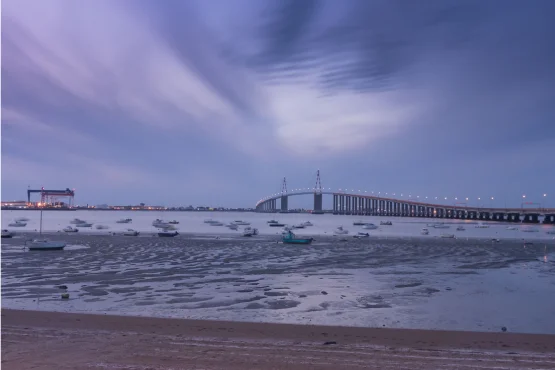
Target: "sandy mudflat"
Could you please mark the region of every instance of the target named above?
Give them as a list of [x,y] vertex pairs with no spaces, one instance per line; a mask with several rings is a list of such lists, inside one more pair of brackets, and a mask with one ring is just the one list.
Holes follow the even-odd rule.
[[387,329],[228,322],[78,314],[29,311],[2,310],[2,369],[363,369],[543,369],[555,369],[555,336],[551,335]]

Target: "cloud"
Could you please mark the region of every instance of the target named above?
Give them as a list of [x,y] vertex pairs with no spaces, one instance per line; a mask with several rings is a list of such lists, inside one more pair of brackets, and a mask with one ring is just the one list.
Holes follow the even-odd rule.
[[[153,201],[171,204],[206,202],[246,204],[278,190],[283,175],[301,187],[312,187],[315,168],[321,168],[325,186],[388,189],[419,192],[460,193],[476,185],[469,178],[478,173],[482,181],[495,189],[510,180],[516,188],[534,187],[518,177],[534,173],[536,183],[549,184],[555,175],[540,163],[555,134],[555,27],[550,17],[555,7],[552,1],[536,0],[533,8],[515,0],[500,2],[437,0],[418,2],[399,0],[224,1],[96,1],[83,4],[68,0],[47,1],[9,0],[2,4],[2,153],[7,162],[2,178],[3,194],[18,194],[31,182],[60,181],[87,191],[89,199],[101,202],[150,197]],[[503,173],[489,158],[505,157],[531,164]],[[89,182],[102,177],[108,185],[93,189]],[[456,179],[453,168],[458,169],[465,180]]]

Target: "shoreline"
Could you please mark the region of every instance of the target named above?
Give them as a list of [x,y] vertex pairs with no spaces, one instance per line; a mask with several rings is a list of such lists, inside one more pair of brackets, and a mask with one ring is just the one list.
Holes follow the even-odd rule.
[[2,364],[14,369],[36,366],[40,369],[107,368],[143,368],[166,369],[172,368],[241,369],[281,368],[286,369],[327,368],[444,368],[493,367],[504,361],[508,367],[547,369],[555,365],[555,335],[539,334],[503,333],[381,328],[239,322],[107,315],[2,309]]

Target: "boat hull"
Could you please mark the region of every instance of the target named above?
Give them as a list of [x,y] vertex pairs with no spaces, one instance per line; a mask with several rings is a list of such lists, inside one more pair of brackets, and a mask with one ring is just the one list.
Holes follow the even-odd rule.
[[64,246],[55,246],[51,247],[43,246],[31,246],[27,248],[31,251],[51,251],[62,250],[66,247]]
[[297,244],[304,245],[311,244],[313,240],[313,238],[303,239],[285,239],[285,238],[282,240],[284,244]]
[[158,236],[161,237],[174,237],[178,235],[178,233],[176,232],[174,233],[158,233]]

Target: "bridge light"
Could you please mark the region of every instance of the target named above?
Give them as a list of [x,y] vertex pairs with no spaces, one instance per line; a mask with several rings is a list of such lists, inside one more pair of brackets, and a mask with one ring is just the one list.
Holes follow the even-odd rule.
[[468,199],[470,198],[466,197],[466,201],[470,200]]
[[494,197],[491,197],[491,200],[494,200]]
[[544,193],[543,196],[546,197],[548,195]]
[[522,195],[522,198],[526,198],[526,195]]
[[445,200],[447,200],[447,197],[445,197]]

